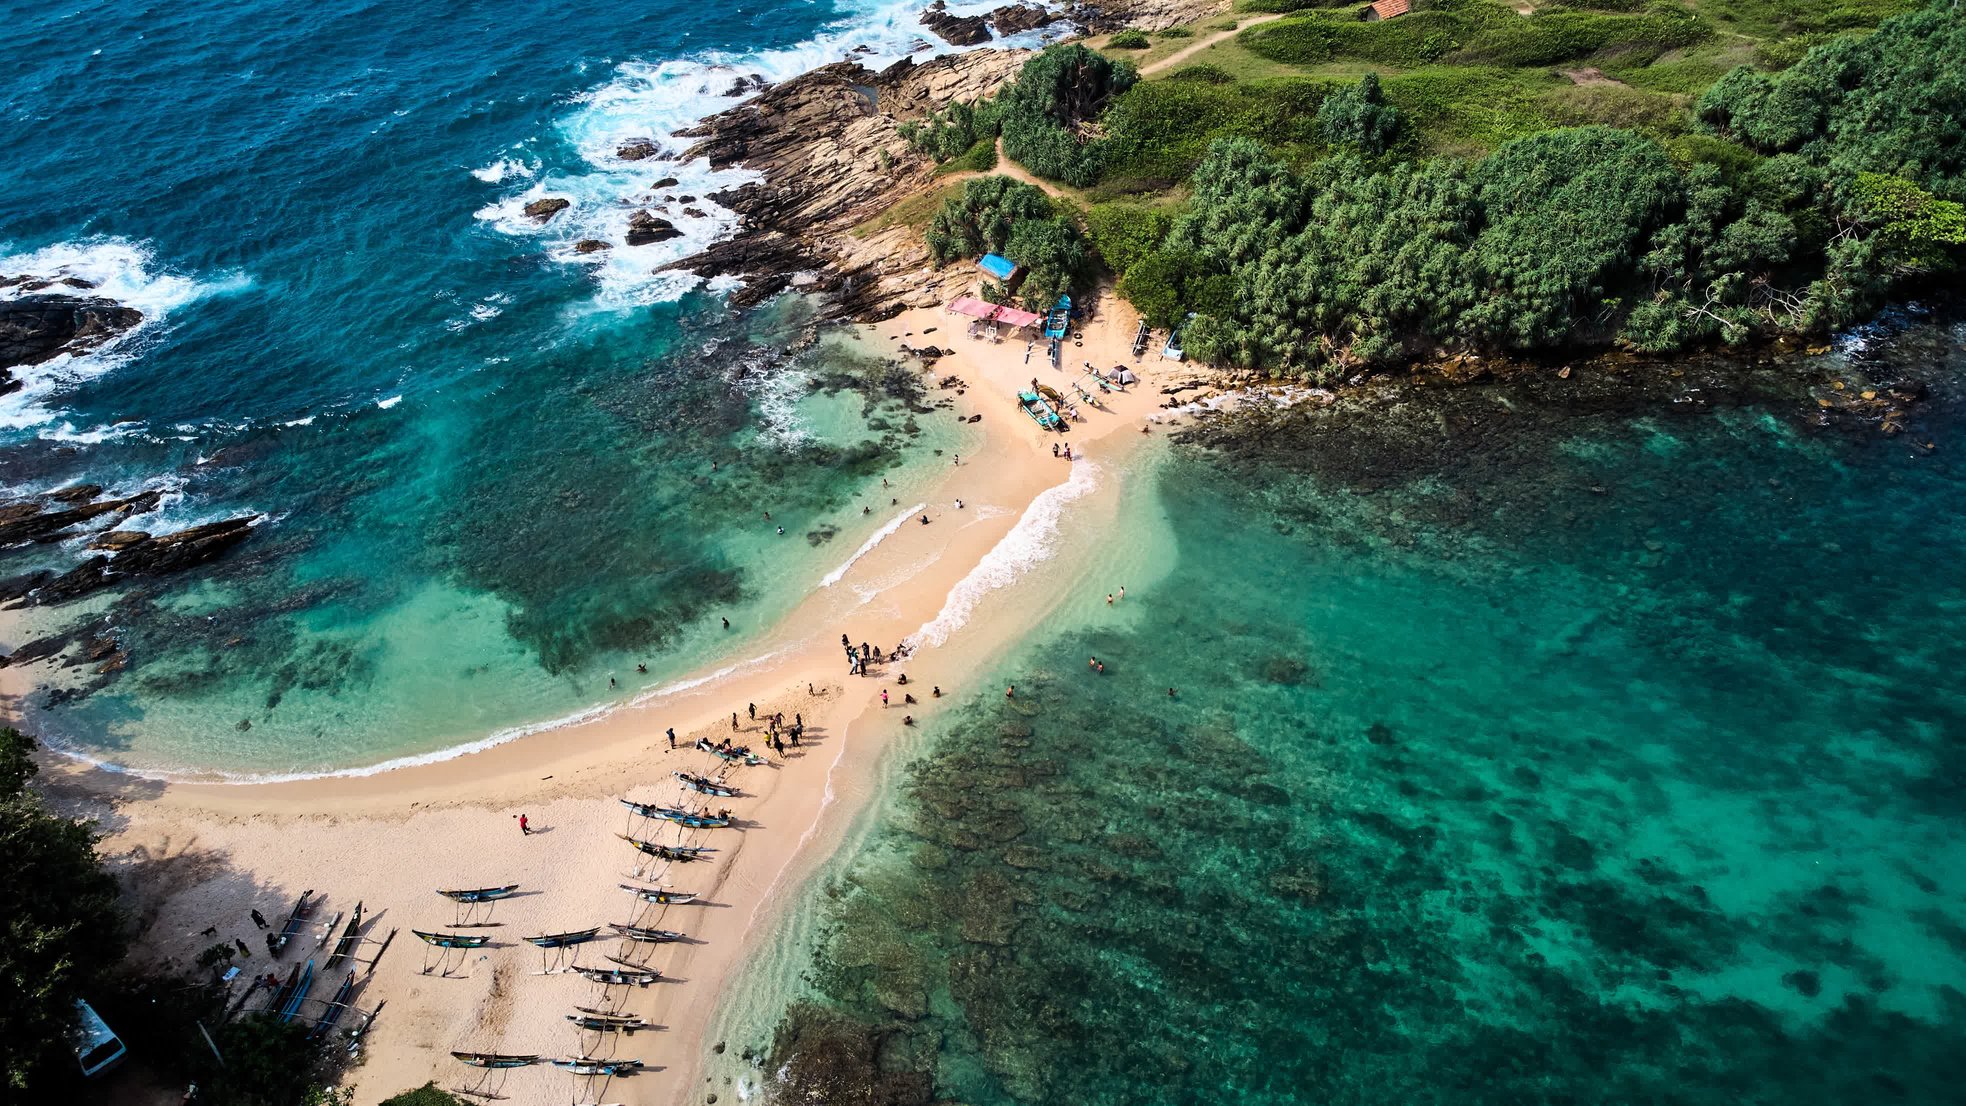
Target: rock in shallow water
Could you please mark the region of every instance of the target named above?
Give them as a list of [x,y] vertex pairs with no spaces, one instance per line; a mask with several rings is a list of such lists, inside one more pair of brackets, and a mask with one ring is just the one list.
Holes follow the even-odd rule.
[[63,354],[82,353],[105,344],[137,326],[143,319],[142,313],[106,299],[51,295],[32,296],[0,302],[0,395],[17,389],[19,385],[6,370],[15,366],[40,364]]
[[549,221],[560,212],[571,206],[571,200],[559,197],[546,197],[526,203],[523,210],[524,214],[542,224]]
[[646,210],[639,210],[630,217],[628,230],[625,241],[627,245],[636,246],[664,241],[680,237],[682,233],[667,220],[659,217]]
[[989,41],[990,37],[987,19],[980,16],[959,16],[947,11],[945,0],[936,0],[932,6],[921,13],[920,22],[938,36],[953,45],[961,46],[974,45]]

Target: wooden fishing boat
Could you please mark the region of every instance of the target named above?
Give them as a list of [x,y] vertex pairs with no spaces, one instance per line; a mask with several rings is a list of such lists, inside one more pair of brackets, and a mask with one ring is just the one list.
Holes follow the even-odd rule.
[[599,930],[599,926],[582,930],[524,937],[523,940],[542,948],[553,948],[569,946],[585,942],[594,938]]
[[647,1027],[639,1017],[625,1019],[619,1018],[604,1018],[578,1014],[566,1014],[565,1018],[581,1029],[596,1032],[633,1032]]
[[645,854],[661,859],[682,862],[690,862],[698,859],[709,850],[702,846],[671,846],[637,839],[624,834],[616,835]]
[[364,910],[364,903],[359,901],[346,927],[337,941],[326,965],[326,969],[331,971],[343,960],[351,955],[359,944],[360,939],[357,935],[361,923]]
[[611,922],[609,927],[622,937],[642,942],[674,942],[684,940],[687,935],[680,932]]
[[671,774],[689,788],[703,794],[724,797],[733,797],[737,795],[736,788],[695,774],[674,770]]
[[322,928],[316,947],[317,952],[326,947],[329,941],[333,939],[335,931],[339,926],[343,916],[342,912],[336,911]]
[[636,1059],[625,1060],[584,1057],[551,1060],[553,1065],[578,1075],[617,1075],[635,1071],[645,1067],[643,1061]]
[[519,885],[505,885],[505,886],[470,889],[438,889],[436,893],[460,903],[478,903],[491,901],[510,896],[518,890]]
[[606,955],[607,960],[628,969],[638,971],[654,971],[648,965],[639,963],[617,955]]
[[636,802],[620,798],[621,803],[642,817],[663,820],[698,828],[716,828],[728,826],[731,821],[726,817],[702,814],[683,809]]
[[297,988],[303,968],[302,964],[295,964],[284,982],[279,985],[265,1011],[277,1016]]
[[490,935],[463,935],[426,932],[412,929],[413,934],[433,946],[455,949],[480,949],[490,941]]
[[658,905],[684,905],[695,901],[697,897],[696,893],[679,892],[658,888],[643,888],[624,883],[619,885],[622,889],[630,891],[645,902]]
[[312,984],[315,968],[315,962],[310,958],[306,963],[305,968],[299,977],[298,984],[279,1011],[278,1020],[283,1023],[291,1022],[298,1012],[300,1006]]
[[329,1034],[348,1007],[348,1001],[355,985],[355,972],[351,970],[342,981],[310,1034],[310,1039],[319,1039]]
[[609,985],[623,985],[648,986],[662,979],[660,972],[651,969],[635,968],[604,968],[585,966],[575,966],[572,970],[593,982]]
[[275,942],[275,950],[283,949],[289,940],[297,934],[307,916],[312,911],[314,891],[310,889],[302,894],[290,912]]
[[539,1062],[543,1058],[537,1055],[488,1053],[482,1052],[452,1051],[451,1056],[466,1064],[477,1067],[491,1069],[506,1069],[530,1066]]
[[1063,429],[1065,422],[1043,395],[1035,392],[1019,391],[1018,398],[1020,408],[1036,422],[1042,429],[1049,430]]

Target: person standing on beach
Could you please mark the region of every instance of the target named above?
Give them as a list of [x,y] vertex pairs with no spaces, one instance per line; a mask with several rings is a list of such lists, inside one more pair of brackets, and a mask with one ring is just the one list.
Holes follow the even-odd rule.
[[676,748],[676,736],[673,727],[668,727],[666,732],[669,748],[672,750]]
[[756,710],[755,703],[747,703],[747,711],[750,719],[754,721],[756,720]]
[[529,821],[527,815],[522,813],[518,817],[519,826],[523,836],[530,834]]
[[889,698],[888,693],[884,688],[881,692],[881,699],[884,710],[889,704]]
[[738,730],[739,726],[738,716],[734,710],[731,716],[731,729],[734,731]]

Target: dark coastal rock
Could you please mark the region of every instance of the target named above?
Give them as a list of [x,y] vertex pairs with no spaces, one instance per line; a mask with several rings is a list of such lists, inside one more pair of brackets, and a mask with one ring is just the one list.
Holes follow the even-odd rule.
[[574,247],[575,252],[581,254],[592,254],[608,250],[612,248],[610,243],[596,239],[583,239],[576,243]]
[[998,36],[1006,36],[1042,28],[1065,18],[1064,14],[1041,7],[1025,4],[1009,4],[993,10],[987,17]]
[[20,386],[7,370],[13,367],[38,364],[64,354],[77,354],[102,346],[137,326],[143,320],[143,313],[105,299],[48,294],[0,301],[0,395],[12,392]]
[[616,156],[623,160],[634,161],[643,160],[659,156],[662,150],[653,142],[645,139],[637,139],[621,145],[616,152]]
[[571,206],[571,200],[559,197],[545,197],[527,203],[523,210],[524,214],[542,224],[549,221],[560,212]]
[[16,575],[0,579],[0,603],[9,603],[26,598],[35,589],[53,579],[55,575],[52,571],[43,569]]
[[686,203],[694,202],[697,198],[693,195],[683,194],[675,197],[675,202]]
[[636,246],[660,242],[680,237],[681,233],[668,220],[661,218],[646,210],[640,210],[631,215],[625,240],[627,245]]
[[723,92],[723,96],[733,98],[768,89],[773,83],[764,78],[762,74],[754,73],[738,78]]
[[148,491],[127,497],[102,500],[77,502],[77,494],[86,488],[92,497],[102,490],[98,487],[86,485],[45,496],[0,505],[0,546],[62,539],[73,528],[105,516],[126,517],[153,509],[162,497],[160,492]]
[[136,544],[149,540],[153,536],[146,532],[130,530],[118,530],[103,534],[90,543],[89,548],[113,552],[117,552]]
[[652,183],[650,187],[650,191],[654,191],[673,187],[679,184],[679,179],[672,176],[666,176]]
[[96,555],[39,587],[33,597],[43,606],[64,603],[87,596],[129,578],[175,573],[213,560],[246,538],[261,516],[252,515],[210,523],[154,537],[148,535],[122,543],[114,555]]
[[935,0],[935,3],[921,13],[920,22],[932,32],[951,44],[959,46],[976,45],[990,40],[989,24],[987,18],[980,16],[961,16],[948,12],[945,0]]
[[708,218],[707,212],[699,208],[693,207],[684,207],[683,214],[690,217],[699,218]]

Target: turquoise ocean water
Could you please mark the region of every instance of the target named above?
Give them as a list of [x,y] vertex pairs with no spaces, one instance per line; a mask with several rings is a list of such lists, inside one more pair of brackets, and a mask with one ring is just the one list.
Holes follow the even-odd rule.
[[[1288,416],[1221,438],[1201,433],[1142,468],[1116,531],[1155,550],[1146,585],[1103,571],[1073,592],[1133,583],[1123,604],[1068,601],[928,735],[853,849],[813,891],[806,957],[773,969],[791,993],[735,1030],[761,1065],[722,1071],[740,1091],[770,1073],[836,1102],[872,1083],[893,1103],[1815,1103],[1956,1101],[1966,1070],[1966,658],[1954,625],[1966,602],[1959,401],[1940,399],[1906,438],[1816,424],[1808,393],[1718,400],[1568,395],[1530,382]],[[1952,397],[1964,364],[1958,330],[1890,339],[1903,363],[1942,363]]]
[[[616,146],[643,137],[680,151],[670,132],[737,101],[722,95],[740,74],[780,79],[869,45],[876,65],[917,45],[914,6],[876,3],[542,4],[193,1],[165,6],[80,2],[17,11],[0,80],[8,150],[0,175],[0,275],[75,276],[147,314],[135,335],[101,353],[28,370],[23,390],[0,399],[0,487],[25,494],[77,481],[166,491],[161,509],[124,525],[157,531],[254,512],[267,518],[248,542],[211,569],[30,615],[19,639],[81,625],[113,632],[133,657],[129,671],[86,698],[31,715],[40,732],[121,764],[266,774],[375,765],[566,716],[709,662],[746,657],[743,642],[856,547],[867,528],[857,497],[882,475],[900,484],[961,435],[946,418],[913,418],[872,373],[822,348],[788,355],[802,328],[796,303],[736,319],[692,279],[652,272],[732,229],[710,194],[748,178],[678,161],[619,161]],[[621,248],[628,214],[658,204],[685,234],[672,242]],[[0,576],[76,562],[77,543],[6,552]],[[519,208],[547,194],[574,205],[543,227]],[[597,259],[572,252],[588,236],[618,243]]]

